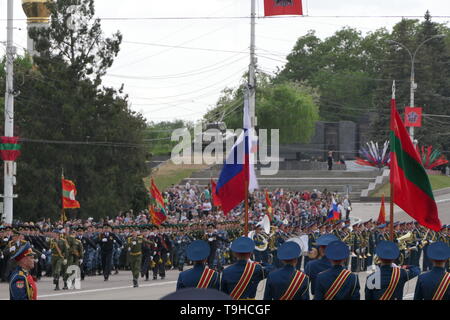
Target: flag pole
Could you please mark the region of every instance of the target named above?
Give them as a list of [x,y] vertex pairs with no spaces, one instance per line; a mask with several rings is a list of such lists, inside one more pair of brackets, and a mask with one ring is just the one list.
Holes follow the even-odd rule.
[[244,236],[248,237],[248,217],[249,219],[248,213],[249,209],[248,196],[248,182],[246,178],[245,185],[245,217],[244,232]]
[[[390,170],[390,218],[389,233],[389,237],[390,241],[394,241],[394,189],[393,184],[391,179],[392,175],[392,170]],[[395,99],[395,80],[393,81],[392,90],[392,99]],[[394,144],[392,140],[390,144],[391,146],[391,160],[392,158]],[[393,120],[392,117],[392,104],[391,106],[391,124]]]
[[[62,207],[61,205],[61,219],[63,225],[65,223],[64,219],[65,215],[64,206],[64,202],[63,189],[62,187],[61,200],[62,201],[61,203]],[[61,187],[64,179],[64,175],[63,166],[62,168],[61,183]]]

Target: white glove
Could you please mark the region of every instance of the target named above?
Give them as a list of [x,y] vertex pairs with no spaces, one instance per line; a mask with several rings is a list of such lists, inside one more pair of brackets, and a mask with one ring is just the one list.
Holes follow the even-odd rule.
[[394,269],[394,267],[399,267],[394,263],[392,263],[391,265]]
[[176,242],[178,242],[179,245],[181,242],[180,240]]
[[133,241],[132,244],[135,245],[136,245],[136,241]]
[[156,251],[155,252],[154,250],[153,255],[156,255]]
[[157,243],[155,243],[155,247],[158,247]]
[[42,249],[44,250],[41,252],[45,253],[46,251],[46,249]]
[[214,241],[214,238],[208,238],[208,241]]
[[153,256],[150,256],[150,261],[154,260],[153,259]]
[[171,256],[170,255],[170,253],[167,253],[167,257]]
[[113,240],[114,243],[116,243],[116,240]]
[[0,259],[4,259],[3,253],[0,257]]
[[41,259],[46,259],[46,258],[45,254],[42,254],[41,257]]
[[67,259],[64,259],[63,261],[63,265],[66,265],[67,263]]
[[81,259],[79,260],[80,266],[83,262],[83,259]]
[[131,248],[129,246],[128,251],[131,251]]
[[9,239],[5,237],[3,240],[5,242],[7,242]]
[[103,238],[102,240],[103,242],[107,242],[107,238]]
[[10,252],[12,252],[16,250],[16,248],[17,247],[13,246],[10,248]]

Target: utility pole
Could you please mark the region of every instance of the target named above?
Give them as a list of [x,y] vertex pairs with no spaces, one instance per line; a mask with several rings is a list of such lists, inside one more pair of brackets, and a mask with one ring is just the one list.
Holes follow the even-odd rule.
[[[13,0],[8,0],[7,5],[7,27],[6,70],[5,110],[5,126],[4,133],[6,137],[14,137],[14,97],[13,74],[13,66],[16,47],[13,46]],[[11,224],[13,219],[13,200],[14,196],[13,191],[15,168],[15,161],[4,161],[4,192],[3,196],[4,200],[4,219],[6,223]]]
[[256,97],[256,78],[255,74],[256,69],[255,46],[255,25],[256,11],[255,0],[251,0],[251,23],[250,54],[249,77],[249,109],[251,125],[252,128],[255,128],[257,124],[256,111],[255,113]]

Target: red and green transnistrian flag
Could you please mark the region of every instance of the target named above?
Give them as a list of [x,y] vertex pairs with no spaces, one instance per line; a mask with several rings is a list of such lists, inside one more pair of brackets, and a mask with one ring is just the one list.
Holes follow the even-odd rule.
[[422,165],[419,155],[414,146],[396,108],[396,102],[394,96],[391,101],[391,113],[390,136],[391,155],[390,172],[390,182],[393,187],[393,202],[396,204],[420,224],[435,231],[440,231],[442,227],[441,222],[439,219],[437,207],[428,177],[425,170]]
[[77,191],[74,183],[70,180],[69,180],[62,178],[62,193],[63,209],[80,208],[80,206],[79,202],[75,200],[75,198]]
[[165,208],[165,204],[164,199],[161,193],[155,184],[153,179],[152,177],[151,182],[150,192],[152,196],[159,205],[161,208]]
[[167,216],[164,214],[164,210],[161,208],[157,208],[160,210],[155,210],[155,209],[154,205],[150,205],[149,210],[151,220],[152,224],[159,226],[160,225],[167,219]]
[[1,140],[0,147],[0,155],[2,160],[7,161],[14,161],[19,157],[21,153],[20,148],[21,150],[21,146],[22,145],[18,144],[19,137],[10,137],[2,136],[0,140]]

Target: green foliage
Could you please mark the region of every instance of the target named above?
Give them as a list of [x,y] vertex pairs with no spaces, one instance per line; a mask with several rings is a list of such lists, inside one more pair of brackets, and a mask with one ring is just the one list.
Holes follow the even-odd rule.
[[172,149],[179,141],[171,141],[172,132],[176,129],[182,128],[186,128],[191,131],[193,130],[193,123],[187,122],[180,120],[175,120],[173,121],[165,121],[157,123],[151,122],[147,125],[145,132],[145,140],[149,145],[149,151],[151,155],[170,155]]
[[[74,1],[61,0],[51,3],[52,17],[51,26],[47,29],[36,29],[31,32],[40,55],[33,57],[33,63],[26,57],[16,59],[14,86],[21,92],[15,101],[15,134],[26,139],[23,143],[22,154],[18,161],[17,182],[15,190],[19,196],[14,202],[15,217],[23,219],[33,219],[46,217],[59,218],[61,203],[61,172],[63,168],[65,177],[74,181],[78,189],[77,199],[81,205],[80,210],[67,210],[69,215],[75,214],[81,217],[91,216],[95,218],[114,215],[121,211],[130,209],[143,210],[148,202],[142,180],[147,174],[145,162],[148,151],[144,144],[146,125],[145,119],[139,114],[129,109],[126,95],[120,90],[101,86],[101,78],[112,63],[119,50],[121,37],[118,33],[111,38],[103,37],[99,20],[91,21],[94,11],[92,0],[79,0],[85,18],[75,31],[69,28],[65,22],[67,9]],[[4,90],[4,74],[0,74],[1,90]]]
[[[307,86],[297,83],[287,81],[282,83],[272,84],[270,79],[263,75],[259,75],[257,79],[256,104],[256,115],[258,119],[258,128],[265,129],[280,129],[280,143],[308,142],[314,133],[314,124],[319,118],[319,110],[317,105],[318,97],[317,92]],[[205,119],[210,122],[220,120],[223,114],[226,114],[223,118],[229,129],[237,129],[242,128],[244,92],[245,88],[243,85],[234,90],[230,89],[225,89],[215,108],[211,110],[205,115]]]

